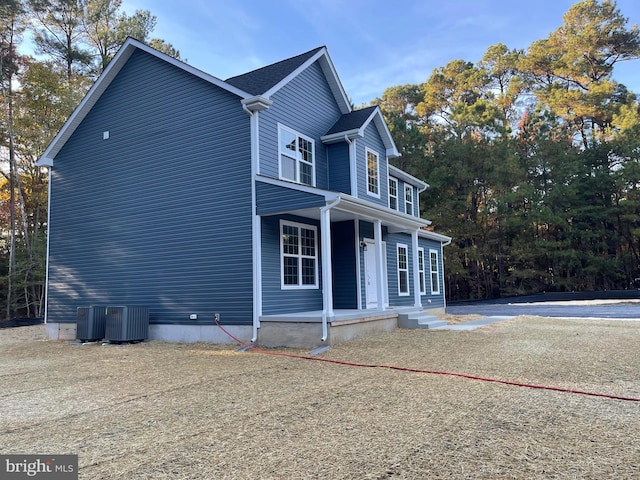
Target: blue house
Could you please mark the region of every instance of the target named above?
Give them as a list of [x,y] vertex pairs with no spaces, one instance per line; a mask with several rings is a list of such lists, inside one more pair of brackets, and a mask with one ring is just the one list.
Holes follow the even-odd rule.
[[78,307],[92,305],[148,305],[151,337],[176,341],[229,342],[229,338],[215,325],[214,318],[237,337],[263,345],[318,346],[404,326],[445,309],[442,250],[451,238],[429,230],[430,222],[419,217],[419,195],[429,185],[388,163],[399,155],[378,106],[353,110],[325,46],[224,81],[176,60],[133,39],[128,39],[38,161],[50,170],[46,319],[48,336],[55,338],[73,335]]

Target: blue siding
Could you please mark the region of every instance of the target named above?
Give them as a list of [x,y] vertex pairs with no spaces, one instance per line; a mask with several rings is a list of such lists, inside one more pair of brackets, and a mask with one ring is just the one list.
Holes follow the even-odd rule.
[[[406,213],[418,217],[419,207],[419,200],[416,186],[411,186],[413,194],[413,210],[406,212],[405,193],[405,186],[409,184],[397,178],[398,182],[398,192],[399,212]],[[388,187],[388,181],[387,184]]]
[[[280,220],[283,219],[318,227],[317,233],[318,241],[318,252],[320,251],[320,240],[321,234],[318,221],[289,215],[284,216],[277,216],[263,217],[261,230],[262,240],[262,256],[263,314],[267,315],[317,310],[322,309],[322,288],[306,289],[292,289],[282,290],[281,285],[280,240]],[[318,253],[319,284],[322,285],[321,257]]]
[[[426,287],[426,295],[421,295],[422,303],[425,308],[440,308],[444,307],[445,298],[444,289],[443,249],[442,245],[438,242],[429,239],[419,238],[419,247],[424,248],[425,254]],[[432,249],[438,252],[439,273],[440,283],[440,294],[434,295],[431,294],[431,280],[430,269],[429,250]],[[427,300],[431,300],[430,304]]]
[[[411,306],[415,304],[414,293],[414,288],[413,261],[414,253],[412,249],[412,240],[410,235],[399,233],[387,234],[386,240],[387,252],[387,266],[388,278],[389,302],[391,306]],[[403,244],[407,246],[408,253],[409,277],[409,296],[400,296],[399,293],[397,261],[398,261],[397,250],[398,244]]]
[[327,156],[326,147],[319,139],[326,133],[341,115],[340,111],[331,92],[321,68],[317,61],[272,96],[273,106],[259,114],[260,136],[260,173],[267,176],[278,178],[278,122],[294,130],[315,140],[316,187],[328,189]]
[[[132,56],[55,159],[52,176],[50,251],[49,320],[55,322],[75,321],[76,306],[94,304],[148,304],[152,323],[210,323],[214,313],[219,313],[224,323],[252,324],[251,193],[249,116],[242,110],[239,98],[150,55],[138,50]],[[199,314],[198,322],[188,320],[191,313]],[[105,131],[111,132],[108,141],[102,138]]]
[[[386,156],[386,149],[378,132],[373,122],[366,127],[364,138],[356,140],[356,160],[358,197],[372,202],[378,205],[388,207],[388,164]],[[367,194],[367,168],[366,149],[368,148],[378,154],[379,162],[379,184],[380,198]]]
[[269,184],[258,181],[256,183],[256,210],[258,215],[262,215],[285,212],[294,209],[313,207],[321,207],[326,205],[325,196],[312,194],[289,188]]
[[332,239],[332,263],[334,308],[339,309],[357,309],[357,293],[356,248],[354,221],[341,222],[333,223],[331,227]]
[[352,194],[351,189],[351,173],[350,169],[349,146],[345,141],[344,143],[338,143],[327,146],[329,177],[329,190]]

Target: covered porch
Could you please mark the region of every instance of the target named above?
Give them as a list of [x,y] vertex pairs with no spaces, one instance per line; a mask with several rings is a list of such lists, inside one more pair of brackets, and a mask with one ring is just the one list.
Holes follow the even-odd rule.
[[[369,335],[391,331],[399,327],[410,328],[432,328],[446,324],[435,316],[440,313],[440,309],[424,310],[413,307],[393,307],[382,310],[374,309],[339,309],[333,310],[333,316],[327,319],[324,312],[319,310],[275,315],[264,315],[260,317],[261,326],[258,342],[261,346],[272,347],[285,346],[295,348],[311,348],[329,345],[333,345]],[[323,326],[326,321],[326,339],[321,340],[325,331]]]
[[[304,348],[338,343],[374,333],[388,331],[407,324],[406,319],[411,315],[422,318],[432,315],[422,304],[424,292],[421,287],[419,258],[419,239],[427,236],[440,245],[445,244],[450,238],[425,230],[431,223],[421,218],[403,213],[345,194],[296,185],[270,178],[260,178],[257,191],[257,216],[264,220],[288,218],[279,222],[296,221],[304,229],[304,222],[315,223],[318,234],[317,244],[313,240],[314,252],[317,246],[317,271],[321,272],[314,288],[291,290],[274,283],[274,274],[264,278],[262,270],[275,273],[274,260],[275,220],[268,220],[268,236],[259,235],[261,247],[259,267],[256,277],[264,280],[256,285],[257,300],[254,312],[254,342],[264,346],[287,346]],[[393,242],[399,241],[405,249],[404,297],[390,299],[390,283],[395,284],[395,276],[387,268],[396,252],[392,243],[389,250],[384,237],[393,237]],[[359,226],[363,221],[369,226],[365,229]],[[269,238],[270,243],[261,243],[263,238]],[[307,297],[309,302],[300,301]]]

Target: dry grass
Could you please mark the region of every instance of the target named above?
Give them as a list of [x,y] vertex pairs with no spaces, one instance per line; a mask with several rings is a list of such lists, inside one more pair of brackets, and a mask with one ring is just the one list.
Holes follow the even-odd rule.
[[[43,340],[42,326],[0,331],[1,390],[0,395],[0,450],[4,453],[78,453],[81,479],[387,479],[538,479],[640,479],[640,403],[503,385],[453,377],[354,367],[252,353],[236,353],[232,347],[198,344],[184,345],[155,342],[124,346],[77,345]],[[349,361],[448,371],[640,398],[640,322],[562,320],[522,317],[473,331],[396,331],[336,346],[322,357]]]

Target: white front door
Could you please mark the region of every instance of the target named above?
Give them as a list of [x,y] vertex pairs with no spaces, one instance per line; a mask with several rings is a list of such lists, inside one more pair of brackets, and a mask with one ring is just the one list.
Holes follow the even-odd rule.
[[366,308],[377,308],[377,288],[376,263],[375,242],[365,240],[365,249],[364,253],[365,267],[365,278],[366,288],[365,292],[366,298]]

